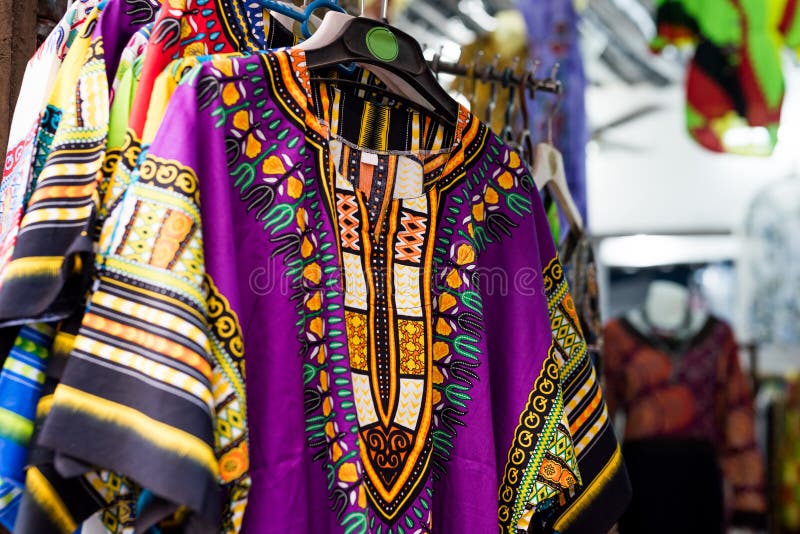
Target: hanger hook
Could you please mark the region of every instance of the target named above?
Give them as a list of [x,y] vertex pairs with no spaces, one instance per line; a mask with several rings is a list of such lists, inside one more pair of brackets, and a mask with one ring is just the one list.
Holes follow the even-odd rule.
[[553,145],[553,122],[554,116],[558,113],[563,97],[563,92],[560,87],[557,77],[560,66],[560,62],[555,62],[551,70],[550,80],[554,82],[558,88],[557,93],[557,97],[555,105],[551,109],[548,114],[547,123],[547,136],[549,145]]
[[495,54],[491,64],[484,72],[484,82],[488,81],[490,92],[486,112],[486,117],[485,121],[487,124],[491,124],[493,114],[496,107],[497,89],[497,82],[490,79],[496,71],[500,58],[499,54]]
[[381,13],[381,20],[384,22],[388,24],[388,6],[389,0],[382,0]]
[[523,161],[531,168],[533,164],[534,147],[530,128],[529,101],[534,99],[536,90],[534,77],[540,63],[540,60],[533,60],[529,58],[526,63],[526,68],[520,77],[518,95],[522,117],[522,130],[520,134],[518,143]]
[[360,17],[364,17],[365,16],[366,6],[366,0],[361,0],[360,3]]
[[503,75],[502,86],[508,90],[508,98],[504,114],[504,126],[501,132],[501,137],[506,143],[510,145],[514,143],[513,126],[515,116],[516,94],[516,85],[511,83],[518,70],[520,59],[516,56],[512,61],[511,65],[504,70]]
[[434,55],[432,59],[430,68],[435,74],[438,82],[439,76],[440,64],[443,51],[443,45],[440,45],[438,51],[434,53]]
[[471,79],[470,106],[474,110],[477,99],[479,73],[480,69],[480,62],[482,61],[484,54],[484,50],[479,50],[470,65],[471,71]]

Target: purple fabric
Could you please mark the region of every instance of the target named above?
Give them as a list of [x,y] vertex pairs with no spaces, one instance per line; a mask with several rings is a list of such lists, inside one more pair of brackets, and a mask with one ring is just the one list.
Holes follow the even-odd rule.
[[107,0],[101,16],[94,31],[93,38],[102,38],[102,42],[107,78],[110,87],[115,77],[121,56],[122,50],[126,45],[129,39],[142,25],[155,19],[155,13],[158,9],[159,3],[155,0]]
[[532,134],[535,142],[547,141],[548,137],[548,117],[553,116],[552,127],[553,144],[563,153],[565,170],[570,191],[583,218],[587,221],[586,176],[586,158],[585,149],[588,138],[584,95],[586,82],[579,45],[578,17],[571,0],[547,0],[541,1],[517,0],[516,5],[525,18],[528,34],[528,49],[530,58],[540,61],[538,73],[539,77],[548,76],[556,62],[559,66],[557,78],[563,83],[564,91],[560,105],[557,97],[551,94],[539,93],[528,103]]
[[[300,61],[285,66],[288,51],[214,62],[201,66],[190,84],[178,88],[150,155],[194,168],[199,182],[206,270],[238,316],[245,344],[252,487],[244,525],[245,533],[302,533],[377,532],[382,519],[373,526],[374,513],[358,505],[358,483],[349,485],[339,454],[349,455],[359,477],[364,477],[354,405],[344,322],[344,296],[340,282],[339,232],[318,165],[328,157],[328,141],[315,130],[301,105],[289,112],[268,91],[285,91],[280,72],[294,73],[288,92],[309,81]],[[463,163],[451,173],[455,184],[441,196],[436,229],[432,291],[436,298],[448,291],[454,268],[470,273],[453,293],[457,308],[472,305],[476,312],[460,317],[477,321],[475,333],[467,323],[448,336],[434,336],[462,355],[466,371],[476,373],[470,388],[454,390],[466,407],[453,424],[434,411],[430,440],[440,439],[448,426],[456,428],[450,448],[436,449],[450,458],[433,458],[444,469],[432,472],[394,531],[416,532],[431,513],[434,531],[482,534],[498,531],[498,495],[517,428],[552,341],[542,270],[554,256],[543,208],[518,157],[463,110]],[[322,267],[321,313],[311,313],[308,301],[317,292],[311,265]],[[267,154],[276,155],[287,171],[278,180],[265,171]],[[336,430],[320,447],[314,446],[314,423]],[[325,390],[328,383],[331,391],[322,396],[334,406],[330,418],[316,403],[315,393]],[[225,83],[234,83],[243,107],[236,109],[232,88]],[[473,260],[462,260],[462,244],[474,251]],[[290,187],[290,179],[304,183],[302,195]],[[325,335],[311,334],[319,317]],[[483,275],[500,274],[498,288]],[[256,108],[252,95],[261,95],[267,100]],[[282,206],[292,206],[291,216],[281,218]],[[246,120],[253,127],[238,134]],[[323,459],[322,465],[312,460],[312,454]],[[250,150],[257,140],[260,150]],[[331,513],[332,503],[341,513]]]

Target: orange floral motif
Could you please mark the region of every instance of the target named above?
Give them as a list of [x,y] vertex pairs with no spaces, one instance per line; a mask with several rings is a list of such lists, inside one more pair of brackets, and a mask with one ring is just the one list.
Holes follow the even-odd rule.
[[345,462],[339,469],[339,476],[340,480],[348,483],[352,483],[358,481],[358,474],[356,468],[354,464],[350,462]]
[[484,220],[484,205],[483,201],[473,205],[472,212],[472,216],[474,220],[479,222]]
[[300,197],[303,188],[301,181],[294,177],[290,177],[287,182],[287,189],[289,196],[296,199]]
[[445,357],[449,354],[449,346],[444,342],[439,341],[439,342],[434,343],[434,359],[437,361]]
[[456,301],[454,297],[448,293],[443,293],[438,300],[439,307],[439,311],[443,312],[448,310],[456,305]]
[[248,112],[244,110],[239,110],[241,111],[236,112],[233,119],[233,125],[238,129],[244,131],[248,129],[250,125],[249,116]]
[[511,188],[514,184],[514,178],[507,170],[500,175],[498,179],[498,183],[502,188],[507,190]]
[[454,289],[460,288],[463,282],[459,273],[456,269],[452,269],[450,273],[448,274],[447,278],[447,282],[450,287]]
[[308,258],[314,250],[313,246],[307,236],[303,240],[301,248],[301,254],[303,258]]
[[403,374],[414,374],[418,375],[424,373],[425,366],[424,362],[425,358],[424,342],[425,338],[425,331],[423,321],[416,320],[398,320],[398,324],[400,353],[400,372]]
[[262,169],[265,174],[272,175],[282,174],[286,172],[286,169],[283,163],[279,157],[273,155],[264,160],[264,162],[262,165]]
[[318,290],[311,299],[309,299],[306,303],[308,310],[314,312],[318,311],[321,307],[321,294]]
[[261,142],[256,139],[253,134],[249,134],[247,138],[245,153],[247,157],[252,158],[256,157],[262,150],[262,146]]
[[473,248],[468,244],[464,243],[459,246],[457,254],[457,261],[456,259],[458,265],[464,265],[473,263],[475,260],[475,252]]
[[232,481],[240,477],[248,470],[249,462],[249,458],[247,446],[247,442],[245,441],[235,448],[225,453],[219,460],[219,464],[220,476],[225,483]]
[[232,62],[230,58],[225,58],[214,61],[213,65],[224,75],[229,77],[233,75],[232,66]]
[[444,318],[439,318],[437,322],[436,330],[439,335],[448,336],[452,333],[453,329],[447,322]]
[[499,197],[497,192],[493,187],[488,187],[484,197],[487,203],[491,204],[495,204],[499,201]]
[[316,263],[311,263],[305,267],[303,272],[303,276],[311,282],[316,285],[320,283],[322,275],[320,266]]

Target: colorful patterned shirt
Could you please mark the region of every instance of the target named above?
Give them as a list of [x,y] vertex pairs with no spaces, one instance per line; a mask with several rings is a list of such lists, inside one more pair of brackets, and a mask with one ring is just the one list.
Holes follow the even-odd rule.
[[581,481],[574,451],[591,443],[608,417],[535,187],[517,155],[463,108],[453,129],[405,108],[383,106],[325,86],[311,87],[303,51],[290,49],[262,55],[216,59],[199,67],[175,93],[151,148],[113,216],[115,230],[102,233],[100,246],[106,253],[98,284],[42,434],[42,442],[67,455],[128,474],[165,499],[188,507],[208,529],[219,528],[219,482],[226,495],[221,513],[223,528],[304,532],[400,532],[427,529],[477,533],[525,530],[544,503],[557,502]]
[[[50,98],[56,82],[61,65],[76,38],[84,28],[84,23],[96,4],[96,0],[82,0],[73,4],[59,23],[49,35],[28,63],[23,79],[9,134],[9,141],[0,188],[0,267],[1,275],[11,258],[31,183],[36,178],[35,161],[49,151],[51,141],[60,116],[60,107],[63,103]],[[81,53],[76,50],[72,55],[76,56]]]

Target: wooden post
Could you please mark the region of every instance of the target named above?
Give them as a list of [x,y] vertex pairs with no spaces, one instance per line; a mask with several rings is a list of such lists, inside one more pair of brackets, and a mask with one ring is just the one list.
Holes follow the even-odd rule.
[[27,61],[35,51],[36,45],[37,0],[0,0],[0,146],[5,154],[5,149],[8,143],[8,133],[16,102]]

